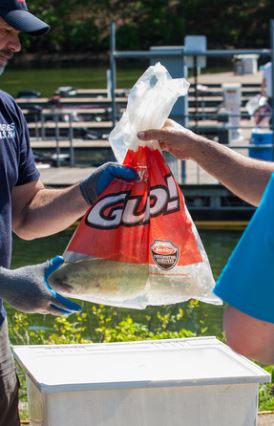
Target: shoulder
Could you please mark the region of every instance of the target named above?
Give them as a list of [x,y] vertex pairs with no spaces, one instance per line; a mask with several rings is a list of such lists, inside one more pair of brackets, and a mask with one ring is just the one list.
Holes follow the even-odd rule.
[[0,90],[0,103],[1,113],[5,115],[7,114],[11,116],[16,120],[16,119],[21,122],[23,118],[23,114],[20,108],[17,104],[15,100],[11,95],[4,91]]
[[0,90],[0,95],[1,101],[9,103],[16,104],[15,100],[14,99],[11,95],[6,92],[2,90]]
[[9,108],[14,108],[16,110],[20,109],[19,108],[15,101],[15,99],[10,95],[2,90],[0,90],[0,98],[2,105],[6,105]]

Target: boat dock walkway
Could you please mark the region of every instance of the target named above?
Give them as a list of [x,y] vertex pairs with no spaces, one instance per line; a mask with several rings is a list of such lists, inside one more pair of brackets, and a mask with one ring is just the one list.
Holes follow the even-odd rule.
[[[56,167],[50,167],[46,165],[37,165],[42,179],[45,185],[50,186],[67,186],[72,185],[76,183],[81,180],[97,168],[93,167],[70,167],[66,166]],[[193,162],[187,161],[186,164],[187,173],[186,171],[187,179],[186,184],[197,184],[197,172],[198,174],[198,184],[218,184],[218,181],[201,169],[197,170],[197,166]]]

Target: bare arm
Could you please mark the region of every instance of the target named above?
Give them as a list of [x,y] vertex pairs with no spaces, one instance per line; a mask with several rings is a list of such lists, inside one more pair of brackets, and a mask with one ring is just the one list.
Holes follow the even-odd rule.
[[65,189],[46,189],[39,179],[38,181],[15,187],[12,194],[13,202],[13,229],[16,234],[22,238],[28,240],[53,234],[61,231],[66,228],[83,215],[89,206],[82,196],[80,189],[79,184]]
[[206,171],[213,176],[226,187],[238,196],[247,202],[254,205],[258,205],[271,174],[274,170],[274,163],[270,162],[264,162],[246,157],[218,143],[211,141],[184,128],[171,120],[168,120],[165,126],[162,130],[149,130],[137,135],[143,140],[158,140],[162,149],[168,151],[179,159],[192,159]]
[[114,179],[122,179],[128,181],[134,180],[138,178],[138,174],[134,169],[110,162],[102,165],[78,184],[64,189],[47,189],[40,180],[21,185],[13,188],[12,194],[13,214],[13,229],[16,234],[22,238],[28,240],[53,234],[63,230],[84,214],[91,204],[95,202],[99,196]]

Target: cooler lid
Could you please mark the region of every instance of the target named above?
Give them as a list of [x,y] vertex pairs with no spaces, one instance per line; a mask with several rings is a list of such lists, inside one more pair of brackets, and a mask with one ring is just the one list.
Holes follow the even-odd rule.
[[175,339],[149,341],[71,345],[14,346],[13,350],[16,358],[33,382],[37,385],[41,392],[56,392],[95,389],[140,388],[179,386],[193,386],[223,384],[236,384],[265,382],[270,381],[270,375],[264,370],[244,357],[237,354],[214,337],[201,337],[197,338]]

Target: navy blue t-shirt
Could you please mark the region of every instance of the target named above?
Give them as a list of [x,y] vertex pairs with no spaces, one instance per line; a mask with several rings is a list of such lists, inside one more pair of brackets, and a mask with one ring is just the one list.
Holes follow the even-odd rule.
[[[0,90],[0,266],[9,267],[11,262],[12,242],[12,205],[11,194],[14,186],[22,185],[38,179],[40,174],[36,168],[29,141],[29,136],[26,121],[20,109],[11,96]],[[0,300],[0,325],[5,317],[5,312],[1,298]]]

